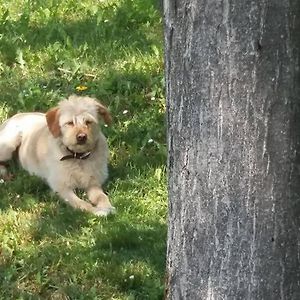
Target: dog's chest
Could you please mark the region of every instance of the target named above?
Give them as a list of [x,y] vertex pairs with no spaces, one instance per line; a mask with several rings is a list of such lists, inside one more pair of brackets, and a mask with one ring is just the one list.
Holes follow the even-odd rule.
[[78,161],[73,159],[74,160],[70,161],[65,164],[66,166],[64,171],[66,175],[65,179],[67,180],[69,185],[75,188],[84,188],[88,186],[90,182],[93,178],[90,164],[88,164],[88,168],[86,163],[82,161]]
[[101,166],[97,165],[98,164],[93,164],[88,161],[84,160],[79,160],[73,159],[66,162],[64,162],[64,167],[62,171],[65,175],[64,177],[66,182],[68,186],[70,186],[74,188],[86,188],[91,185],[94,184],[100,180],[100,173]]

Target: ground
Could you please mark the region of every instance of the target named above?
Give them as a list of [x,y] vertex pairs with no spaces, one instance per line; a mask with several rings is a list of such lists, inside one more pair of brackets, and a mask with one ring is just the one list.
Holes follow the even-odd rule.
[[166,225],[166,177],[165,116],[162,43],[162,24],[158,1],[151,0],[54,1],[32,1],[18,0],[4,2],[0,7],[0,121],[17,112],[30,111],[45,111],[56,104],[60,99],[74,93],[95,96],[108,106],[113,116],[114,121],[111,127],[101,127],[110,145],[110,177],[105,188],[117,210],[117,215],[107,218],[100,218],[72,209],[66,205],[38,178],[30,176],[15,163],[10,164],[16,178],[10,182],[0,182],[0,299],[162,299],[164,284]]

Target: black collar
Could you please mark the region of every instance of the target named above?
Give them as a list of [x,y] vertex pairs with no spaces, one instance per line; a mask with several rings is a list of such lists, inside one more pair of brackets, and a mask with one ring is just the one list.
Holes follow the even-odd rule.
[[66,148],[71,154],[63,156],[60,160],[61,161],[63,161],[69,159],[77,159],[84,160],[88,158],[91,154],[91,152],[82,152],[84,153],[75,152],[71,150],[68,147]]

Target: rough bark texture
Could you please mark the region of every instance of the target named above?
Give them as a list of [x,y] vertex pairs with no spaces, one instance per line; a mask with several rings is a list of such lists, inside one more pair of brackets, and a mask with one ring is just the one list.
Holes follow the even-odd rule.
[[166,71],[169,161],[169,223],[167,265],[167,299],[243,299],[300,300],[300,184],[298,163],[300,120],[300,80],[299,76],[300,0],[255,0],[251,1],[231,0],[164,0],[165,23]]

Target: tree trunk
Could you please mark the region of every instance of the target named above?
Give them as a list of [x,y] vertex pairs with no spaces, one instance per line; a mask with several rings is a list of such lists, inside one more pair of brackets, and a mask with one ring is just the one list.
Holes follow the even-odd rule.
[[300,300],[300,186],[298,154],[300,141],[300,80],[299,76],[300,32],[300,0],[254,0],[250,1],[234,0],[164,0],[167,104],[168,119],[169,175],[169,222],[167,264],[167,299],[239,299]]

